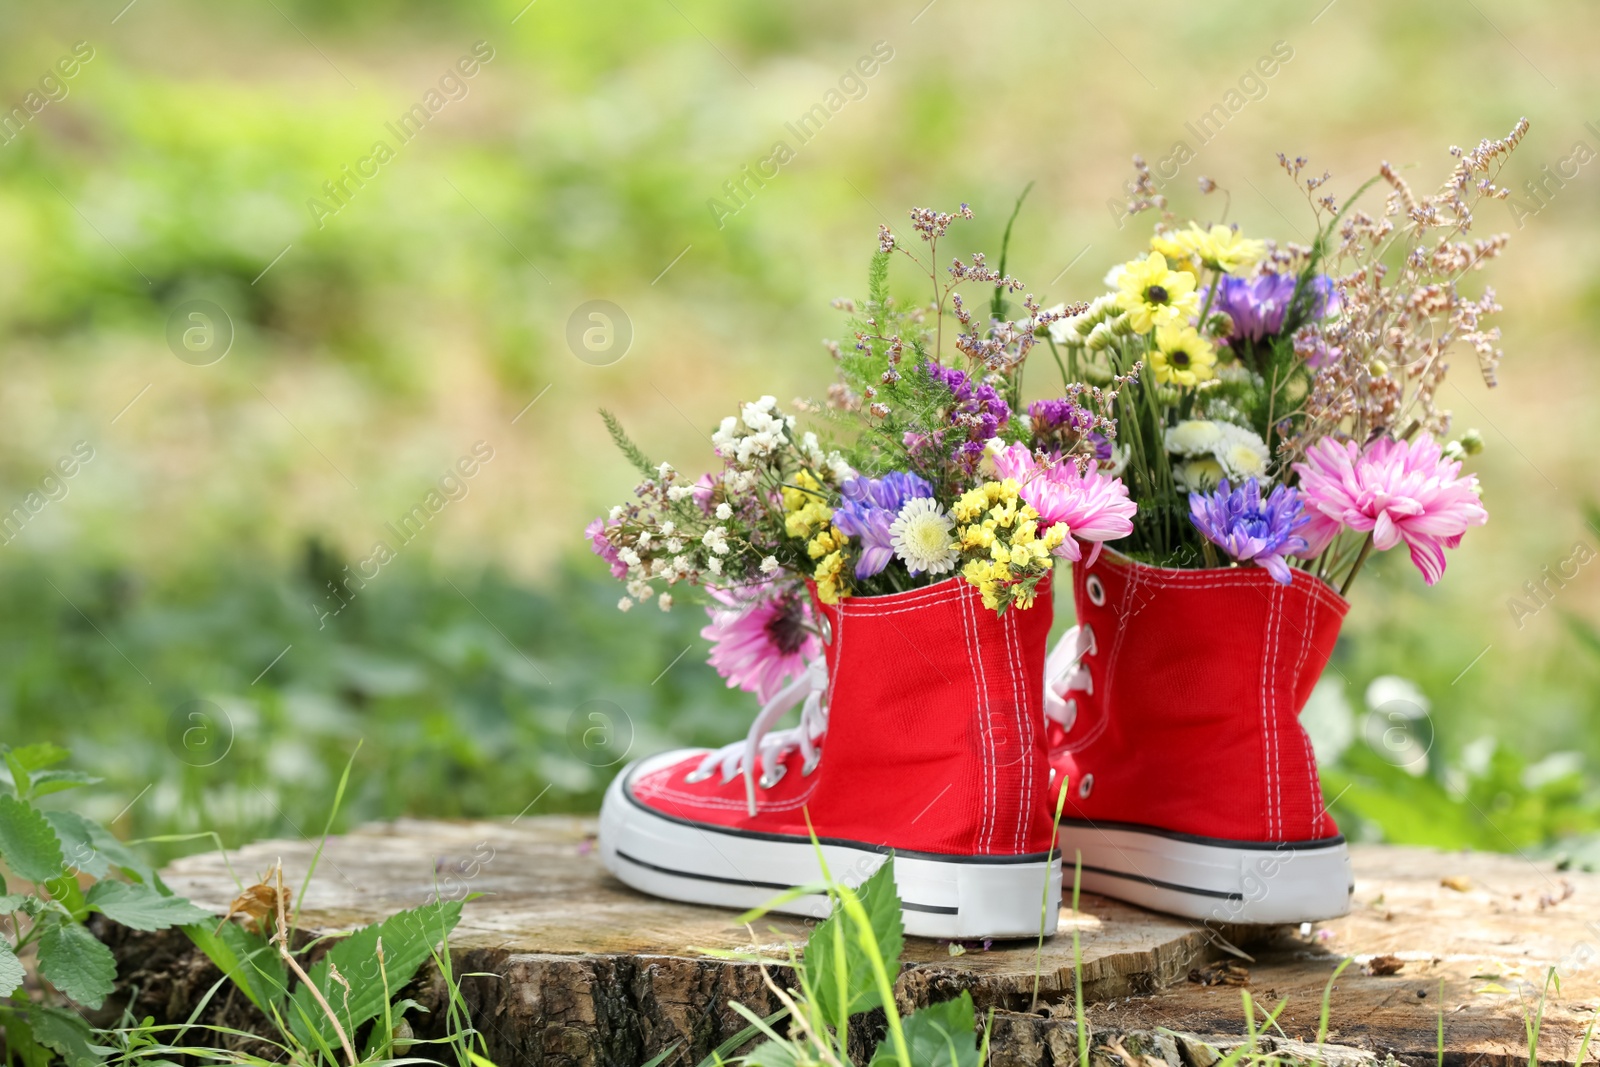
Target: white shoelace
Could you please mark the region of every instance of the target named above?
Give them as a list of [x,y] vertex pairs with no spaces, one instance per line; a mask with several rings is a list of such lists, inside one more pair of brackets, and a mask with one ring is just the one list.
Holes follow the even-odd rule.
[[1076,717],[1077,704],[1075,699],[1067,696],[1069,692],[1079,691],[1091,696],[1093,692],[1092,678],[1083,662],[1084,657],[1096,651],[1095,634],[1090,626],[1073,626],[1066,631],[1047,657],[1045,675],[1044,709],[1046,717],[1058,723],[1065,729],[1070,729]]
[[[754,770],[758,755],[762,766],[761,787],[769,788],[781,778],[785,768],[781,762],[788,753],[798,748],[803,758],[802,773],[810,774],[822,757],[819,743],[827,729],[827,707],[825,702],[828,680],[826,657],[819,655],[809,661],[801,675],[786,685],[761,708],[745,739],[708,752],[687,780],[691,782],[704,781],[719,767],[724,784],[742,773],[745,780],[748,811],[751,816],[757,815]],[[772,731],[772,725],[796,704],[802,704],[799,724],[794,728]]]

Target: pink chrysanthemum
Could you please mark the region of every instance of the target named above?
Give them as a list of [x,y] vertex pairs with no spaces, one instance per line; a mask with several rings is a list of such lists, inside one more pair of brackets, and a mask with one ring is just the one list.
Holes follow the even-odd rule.
[[1324,438],[1307,451],[1306,462],[1294,466],[1311,521],[1301,532],[1309,544],[1304,556],[1318,555],[1343,528],[1372,533],[1374,549],[1386,550],[1403,540],[1427,585],[1436,583],[1446,568],[1444,549],[1457,547],[1466,528],[1487,522],[1487,513],[1479,500],[1477,476],[1459,477],[1460,462],[1445,459],[1436,440],[1425,434],[1410,442],[1381,437],[1362,450],[1354,443]]
[[1038,512],[1044,529],[1063,522],[1070,533],[1055,553],[1074,562],[1082,558],[1078,540],[1094,542],[1088,562],[1093,563],[1104,542],[1128,536],[1133,530],[1132,518],[1138,510],[1121,479],[1098,473],[1098,463],[1092,459],[1082,471],[1070,460],[1040,464],[1026,446],[1018,443],[994,453],[993,462],[1000,477],[1017,480],[1021,498]]
[[810,603],[802,592],[770,584],[734,591],[708,589],[720,606],[707,607],[710,622],[700,633],[713,644],[708,661],[727,681],[727,685],[752,692],[763,705],[787,683],[805,670],[807,662],[820,653],[820,643],[811,626]]

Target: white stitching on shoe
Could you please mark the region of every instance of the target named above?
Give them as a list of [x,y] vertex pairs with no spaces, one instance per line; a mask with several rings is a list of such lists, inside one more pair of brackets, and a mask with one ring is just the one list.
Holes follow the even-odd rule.
[[1017,816],[1014,849],[1019,852],[1025,851],[1027,821],[1032,802],[1033,766],[1032,724],[1031,717],[1025,714],[1026,694],[1025,672],[1021,666],[1020,637],[1016,612],[1009,612],[1004,625],[1008,658],[1011,666],[1012,680],[1011,706],[1018,742],[1021,747],[1019,762],[1022,768],[1022,784],[1018,795]]
[[[1320,819],[1321,801],[1320,781],[1315,763],[1315,756],[1308,734],[1301,723],[1297,712],[1294,723],[1300,735],[1307,766],[1308,802],[1311,813],[1305,837],[1310,838],[1316,835]],[[1297,660],[1294,678],[1296,687],[1313,641],[1312,633],[1313,617],[1312,607],[1316,600],[1312,597],[1306,597],[1304,622],[1300,654]]]

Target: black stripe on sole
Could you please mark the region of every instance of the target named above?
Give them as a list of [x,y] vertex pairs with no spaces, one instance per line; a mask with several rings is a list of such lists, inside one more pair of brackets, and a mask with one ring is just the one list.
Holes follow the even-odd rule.
[[1157,888],[1198,896],[1231,901],[1244,901],[1243,893],[1203,889],[1162,881],[1138,874],[1130,873],[1099,867],[1084,865],[1081,871],[1134,881]]
[[[636,866],[671,876],[695,880],[773,890],[780,892],[791,890],[798,887],[790,885],[719,876],[670,868],[643,861],[619,849],[615,853],[620,858]],[[901,900],[901,909],[925,913],[954,915],[959,914],[959,907],[929,905]]]

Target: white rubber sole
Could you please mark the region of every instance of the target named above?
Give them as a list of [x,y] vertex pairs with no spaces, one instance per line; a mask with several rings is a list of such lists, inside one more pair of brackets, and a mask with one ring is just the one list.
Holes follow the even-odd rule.
[[[737,831],[672,818],[640,804],[626,792],[626,782],[635,774],[679,761],[690,753],[681,750],[634,763],[616,777],[606,793],[600,817],[599,848],[602,861],[611,873],[630,887],[667,899],[746,910],[767,903],[791,888],[821,880],[816,846],[807,838]],[[1039,937],[1042,918],[1045,934],[1054,934],[1058,923],[1062,870],[1059,856],[961,857],[896,850],[894,871],[906,935],[953,940]],[[859,885],[885,862],[889,850],[873,845],[822,838],[821,850],[833,878],[847,885]],[[784,903],[773,910],[819,919],[830,909],[826,895],[810,894]]]
[[1347,847],[1342,837],[1310,842],[1265,844],[1200,838],[1123,825],[1062,824],[1059,837],[1068,886],[1077,854],[1082,853],[1082,889],[1183,917],[1227,923],[1294,924],[1335,918],[1349,912],[1353,881]]

